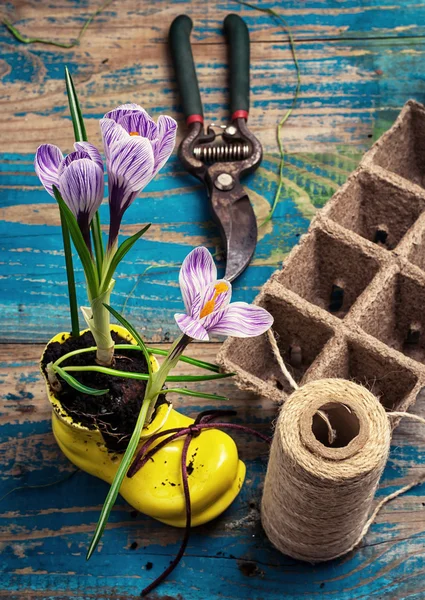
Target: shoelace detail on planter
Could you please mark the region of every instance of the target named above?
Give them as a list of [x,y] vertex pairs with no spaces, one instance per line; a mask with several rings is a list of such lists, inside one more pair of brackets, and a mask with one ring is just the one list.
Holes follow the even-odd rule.
[[[177,555],[164,572],[160,575],[148,586],[142,590],[141,597],[145,596],[155,589],[176,568],[184,554],[188,543],[191,529],[191,502],[188,478],[189,474],[187,468],[187,455],[190,442],[205,429],[226,429],[243,432],[257,437],[269,445],[272,439],[255,430],[245,426],[226,422],[213,422],[215,418],[235,416],[237,411],[227,410],[210,410],[199,413],[193,424],[186,427],[173,428],[156,433],[142,445],[127,473],[128,477],[134,476],[158,451],[169,443],[181,437],[185,437],[181,458],[181,470],[186,512],[186,521],[183,539]],[[153,448],[149,448],[162,437],[166,437]]]

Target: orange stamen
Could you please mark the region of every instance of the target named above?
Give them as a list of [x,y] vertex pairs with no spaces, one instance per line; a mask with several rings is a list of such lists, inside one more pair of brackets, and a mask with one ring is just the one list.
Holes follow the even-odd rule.
[[128,133],[130,134],[128,135],[133,136],[139,136],[140,134],[138,132],[134,131]]
[[228,290],[228,284],[222,282],[215,285],[214,288],[215,290],[213,298],[205,303],[200,313],[200,319],[212,313],[214,310],[217,298]]
[[215,285],[216,294],[219,295],[228,291],[228,287],[227,283],[221,282]]

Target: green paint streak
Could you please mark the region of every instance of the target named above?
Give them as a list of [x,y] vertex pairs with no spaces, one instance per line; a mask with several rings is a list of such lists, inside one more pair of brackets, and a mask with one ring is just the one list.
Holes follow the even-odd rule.
[[239,4],[270,15],[279,22],[288,35],[290,48],[296,71],[297,82],[293,98],[290,106],[277,125],[276,130],[276,135],[279,151],[280,160],[279,165],[279,177],[278,184],[271,209],[267,217],[260,225],[261,227],[267,224],[272,218],[280,199],[284,182],[283,172],[285,163],[285,155],[283,146],[281,133],[283,127],[293,112],[296,106],[301,86],[301,73],[295,47],[295,44],[291,28],[286,20],[277,12],[270,8],[262,8],[252,4],[243,0],[234,0]]
[[66,43],[44,38],[31,38],[24,35],[9,21],[5,17],[3,20],[4,25],[15,38],[22,43],[27,44],[39,43],[67,49],[78,46],[84,34],[96,16],[102,13],[114,0],[107,0],[102,6],[89,16],[82,27],[76,39],[71,42],[66,42]]
[[401,112],[397,109],[390,109],[383,111],[379,114],[378,118],[374,121],[372,133],[372,138],[373,142],[377,141],[393,124],[396,119]]

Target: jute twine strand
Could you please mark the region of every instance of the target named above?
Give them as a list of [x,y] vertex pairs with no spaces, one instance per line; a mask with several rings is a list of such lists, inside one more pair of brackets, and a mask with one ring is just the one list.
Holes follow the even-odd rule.
[[[267,333],[269,341],[273,350],[273,354],[283,374],[292,388],[293,390],[297,390],[299,387],[297,383],[292,376],[285,364],[281,355],[274,332],[270,328]],[[327,426],[328,430],[328,437],[329,443],[333,443],[335,437],[335,433],[327,416],[324,412],[319,410],[318,412],[319,416],[323,419]]]
[[[379,512],[386,503],[425,481],[425,474],[385,497],[372,508],[375,493],[389,454],[391,435],[390,419],[407,418],[425,424],[425,418],[402,412],[386,413],[382,405],[370,391],[356,383],[339,379],[321,379],[297,388],[285,402],[277,421],[264,488],[262,503],[262,523],[268,537],[279,550],[295,558],[314,563],[334,559],[347,553],[360,543]],[[357,426],[350,441],[343,447],[325,446],[313,433],[314,416],[321,408],[323,413],[331,407],[348,408],[346,413],[340,411],[341,426],[345,429],[355,422]],[[273,335],[269,337],[279,367],[283,361]],[[286,368],[281,372],[286,376]]]
[[293,390],[297,390],[299,386],[298,385],[287,368],[283,360],[281,353],[280,353],[275,335],[271,328],[267,333],[269,341],[271,345],[273,352],[275,358],[283,374],[292,388]]

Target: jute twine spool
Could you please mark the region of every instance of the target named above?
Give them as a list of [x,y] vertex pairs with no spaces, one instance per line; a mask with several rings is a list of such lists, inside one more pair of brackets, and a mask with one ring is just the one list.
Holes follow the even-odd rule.
[[282,373],[295,392],[286,401],[278,419],[272,444],[262,501],[262,523],[268,537],[279,550],[295,558],[315,563],[333,559],[345,554],[360,543],[383,505],[425,481],[425,473],[381,499],[371,510],[374,495],[389,453],[391,432],[391,419],[407,418],[425,425],[425,419],[418,415],[396,411],[386,412],[377,398],[363,386],[341,379],[325,379],[314,381],[300,388],[283,361],[274,332],[270,329],[267,333],[274,357]]
[[[298,389],[286,400],[277,421],[265,482],[262,503],[262,523],[268,537],[280,551],[292,557],[314,563],[333,559],[346,553],[356,546],[365,534],[370,523],[368,519],[376,489],[389,453],[391,434],[389,419],[383,407],[372,393],[358,384],[340,379],[323,379],[309,383]],[[320,409],[327,415],[336,435],[336,442],[330,447],[326,422],[317,414]]]

